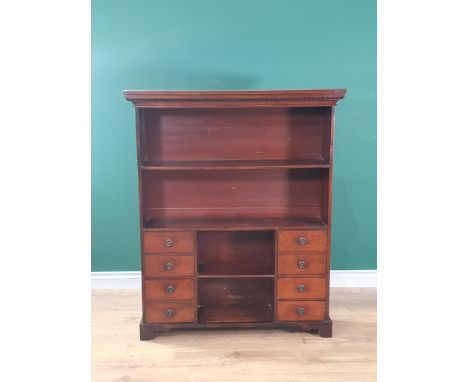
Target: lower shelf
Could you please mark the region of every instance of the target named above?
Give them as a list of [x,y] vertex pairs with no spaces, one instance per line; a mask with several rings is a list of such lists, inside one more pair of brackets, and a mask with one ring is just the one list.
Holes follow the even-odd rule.
[[241,322],[250,323],[264,323],[273,322],[274,318],[273,310],[272,306],[247,306],[238,305],[234,306],[203,306],[198,308],[198,321],[201,323],[243,323]]

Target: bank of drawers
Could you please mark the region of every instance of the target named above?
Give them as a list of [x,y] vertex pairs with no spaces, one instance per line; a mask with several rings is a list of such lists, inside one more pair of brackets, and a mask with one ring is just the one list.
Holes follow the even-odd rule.
[[323,230],[296,231],[288,230],[278,232],[278,249],[276,291],[276,320],[281,321],[313,321],[326,319],[327,275],[326,262],[327,240],[327,231]]
[[194,233],[186,231],[173,231],[169,232],[143,232],[143,248],[144,252],[143,261],[144,272],[143,291],[145,302],[144,323],[171,323],[194,322],[196,318],[195,273],[196,268],[194,252],[195,246]]
[[[196,321],[196,273],[194,232],[184,231],[168,231],[150,232],[143,233],[143,264],[144,270],[143,293],[145,301],[144,316],[144,323],[187,323]],[[282,230],[278,232],[276,287],[276,321],[319,321],[327,318],[326,303],[328,282],[326,257],[327,247],[327,230],[306,230],[302,231]]]

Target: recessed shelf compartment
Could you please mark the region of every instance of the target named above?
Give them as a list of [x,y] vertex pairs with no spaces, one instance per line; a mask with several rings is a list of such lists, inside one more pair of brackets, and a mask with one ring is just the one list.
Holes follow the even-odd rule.
[[198,319],[200,323],[235,322],[273,322],[274,282],[273,278],[208,278],[208,279],[198,279]]
[[[219,166],[219,161],[246,161],[248,167],[255,162],[267,161],[264,165],[314,164],[318,162],[329,163],[331,108],[327,107],[304,108],[300,107],[291,108],[279,107],[273,108],[184,109],[146,109],[141,114],[141,125],[142,129],[140,137],[141,163],[153,162],[160,169],[168,168],[163,163],[176,170],[179,166],[193,168],[193,163],[198,161],[205,162],[201,167],[209,168]],[[222,165],[222,169],[232,166]],[[214,161],[214,165],[208,163]]]
[[184,221],[192,223],[191,228],[203,228],[203,223],[210,229],[210,222],[225,222],[247,227],[261,226],[270,227],[306,226],[307,225],[320,227],[328,215],[328,191],[329,170],[325,168],[312,169],[278,169],[273,171],[261,169],[242,171],[207,170],[195,171],[142,171],[141,178],[145,228],[184,227]]
[[202,323],[234,323],[241,322],[252,323],[273,322],[273,309],[271,305],[263,306],[242,306],[203,306],[198,308],[198,320]]
[[274,275],[275,271],[275,231],[208,231],[206,232],[197,232],[197,270],[199,276],[250,275]]

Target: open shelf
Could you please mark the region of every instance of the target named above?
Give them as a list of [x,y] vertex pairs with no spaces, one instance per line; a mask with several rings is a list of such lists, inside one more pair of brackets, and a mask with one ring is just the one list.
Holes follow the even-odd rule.
[[140,153],[141,163],[144,169],[167,170],[215,169],[248,168],[259,166],[287,168],[300,168],[323,164],[327,166],[330,156],[329,146],[331,138],[330,120],[332,116],[330,108],[281,108],[181,109],[141,110]]
[[317,168],[329,168],[329,164],[324,161],[326,160],[315,159],[317,160],[224,160],[202,161],[146,161],[141,165],[141,169],[146,171],[163,170],[247,170],[272,169]]
[[194,171],[183,170],[179,171],[142,171],[141,178],[142,200],[144,215],[144,228],[166,228],[171,229],[184,228],[202,230],[215,228],[236,230],[294,228],[303,229],[325,228],[325,219],[327,215],[329,169],[319,168],[314,170],[299,168],[288,169],[279,168],[273,171],[261,169],[252,169],[248,171],[225,171],[217,169]]
[[224,322],[227,323],[248,322],[252,323],[259,322],[273,322],[273,309],[271,305],[265,306],[201,306],[198,310],[198,319],[200,323],[220,323]]
[[221,229],[232,230],[263,230],[284,228],[297,229],[326,229],[327,225],[321,218],[314,218],[288,217],[286,218],[227,218],[223,219],[217,218],[195,218],[173,219],[149,219],[144,224],[144,229],[184,229],[209,230],[217,230]]
[[233,322],[273,322],[274,280],[270,278],[206,278],[198,280],[198,319],[200,323]]
[[259,231],[255,232],[243,231],[213,231],[209,232],[197,232],[197,270],[199,276],[250,275],[273,275],[275,272],[275,235],[274,231]]

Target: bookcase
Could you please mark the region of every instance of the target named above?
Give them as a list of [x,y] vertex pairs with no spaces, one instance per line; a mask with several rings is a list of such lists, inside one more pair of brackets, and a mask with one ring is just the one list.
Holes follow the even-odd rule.
[[125,98],[133,103],[136,113],[136,133],[139,188],[142,285],[142,320],[140,324],[140,338],[148,341],[159,333],[175,329],[211,328],[271,328],[292,327],[318,333],[323,337],[332,337],[332,322],[329,316],[330,231],[334,110],[336,103],[345,96],[346,89],[330,90],[226,91],[124,91]]

